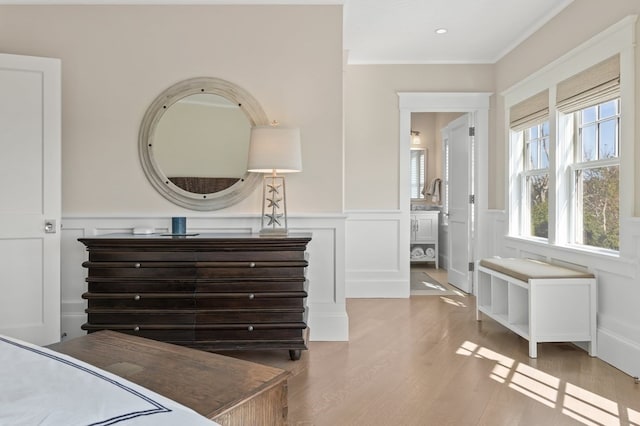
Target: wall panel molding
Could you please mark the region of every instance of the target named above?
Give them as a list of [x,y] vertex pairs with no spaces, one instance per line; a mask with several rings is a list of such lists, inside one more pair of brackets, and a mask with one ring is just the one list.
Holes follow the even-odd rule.
[[405,239],[404,224],[403,213],[399,211],[360,211],[349,213],[346,228],[347,241],[346,246],[346,298],[404,298],[409,297],[409,241]]
[[[348,341],[348,318],[345,301],[345,217],[341,215],[306,215],[288,217],[290,232],[312,232],[312,241],[308,244],[309,264],[307,273],[310,285],[308,298],[310,339],[316,341]],[[80,297],[86,290],[86,271],[81,265],[86,258],[85,246],[76,240],[81,237],[115,233],[131,233],[135,226],[152,227],[155,231],[160,233],[169,231],[171,219],[166,217],[63,217],[62,224],[61,284],[62,288],[62,332],[67,338],[76,337],[84,334],[80,327],[86,320],[86,302]],[[209,217],[187,217],[187,225],[189,232],[214,233],[245,233],[258,232],[260,228],[260,218],[254,215],[218,215]]]

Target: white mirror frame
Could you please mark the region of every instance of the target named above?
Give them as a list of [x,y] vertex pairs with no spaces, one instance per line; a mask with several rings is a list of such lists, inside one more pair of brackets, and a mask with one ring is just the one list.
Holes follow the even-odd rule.
[[173,203],[189,209],[203,211],[217,210],[228,207],[247,197],[261,181],[262,177],[261,173],[252,173],[248,172],[233,185],[226,189],[215,193],[203,194],[188,192],[171,182],[159,166],[153,154],[154,137],[157,126],[164,113],[169,107],[183,98],[194,94],[207,93],[221,96],[238,105],[247,116],[251,126],[268,125],[267,117],[257,100],[242,88],[225,80],[209,77],[199,77],[179,82],[166,89],[152,103],[147,110],[141,124],[138,144],[140,160],[144,173],[152,185],[160,194]]

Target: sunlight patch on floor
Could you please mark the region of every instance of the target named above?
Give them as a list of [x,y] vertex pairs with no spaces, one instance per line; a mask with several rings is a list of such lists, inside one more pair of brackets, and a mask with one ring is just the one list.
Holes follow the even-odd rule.
[[516,390],[537,401],[554,409],[558,398],[558,392],[560,380],[527,365],[523,364],[518,364],[513,375],[510,380],[508,386],[512,389]]
[[640,412],[628,408],[627,410],[627,414],[630,426],[640,426]]
[[465,307],[466,309],[467,305],[466,304],[460,301],[452,299],[447,297],[441,296],[441,300],[442,300],[446,303],[459,307]]
[[640,426],[640,412],[622,406],[618,403],[570,383],[562,381],[558,378],[525,364],[517,362],[513,359],[471,342],[466,341],[456,350],[456,354],[490,360],[496,363],[490,374],[490,378],[534,400],[551,408],[561,407],[563,414],[585,425],[615,425],[628,424],[632,426]]

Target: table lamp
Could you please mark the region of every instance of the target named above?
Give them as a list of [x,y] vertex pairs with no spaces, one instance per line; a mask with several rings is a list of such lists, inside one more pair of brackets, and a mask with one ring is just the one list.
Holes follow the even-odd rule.
[[263,181],[262,212],[262,224],[261,235],[288,235],[285,179],[282,173],[298,172],[302,170],[300,134],[299,129],[280,127],[276,125],[269,126],[256,126],[251,129],[248,164],[247,168],[249,172],[265,173]]

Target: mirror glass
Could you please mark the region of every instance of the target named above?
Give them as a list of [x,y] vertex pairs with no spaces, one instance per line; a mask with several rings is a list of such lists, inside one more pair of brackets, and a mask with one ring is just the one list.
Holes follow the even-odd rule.
[[425,199],[426,197],[423,191],[425,187],[426,175],[426,148],[411,148],[410,155],[410,193],[412,199]]
[[247,165],[250,131],[253,126],[267,124],[267,118],[257,101],[243,89],[229,82],[214,78],[197,78],[180,82],[161,93],[148,109],[141,126],[139,141],[139,152],[143,169],[150,182],[164,197],[181,206],[196,210],[213,210],[227,207],[246,197],[262,179],[260,174],[247,172]]
[[202,194],[213,193],[226,189],[244,177],[247,169],[248,149],[251,125],[247,117],[238,105],[219,95],[199,93],[182,98],[167,109],[158,123],[155,134],[154,155],[159,167],[171,182],[184,190]]

